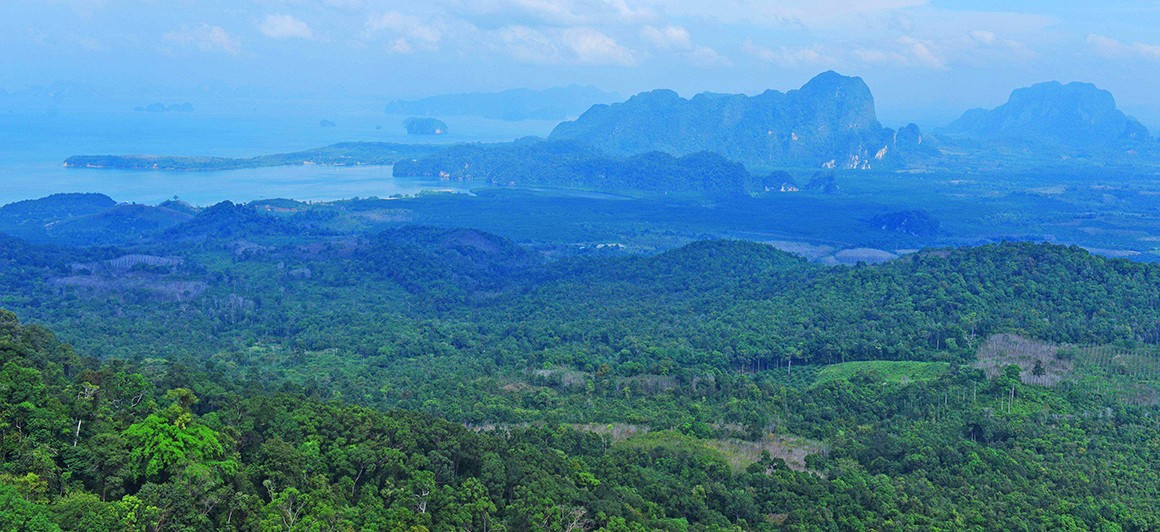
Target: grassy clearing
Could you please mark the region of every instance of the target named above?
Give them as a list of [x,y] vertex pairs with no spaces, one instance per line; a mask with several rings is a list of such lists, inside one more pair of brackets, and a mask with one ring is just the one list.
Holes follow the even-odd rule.
[[826,449],[821,442],[793,436],[769,434],[761,441],[749,441],[733,439],[715,440],[706,440],[705,444],[721,453],[727,462],[734,471],[743,471],[749,465],[761,459],[762,451],[768,451],[771,458],[780,458],[784,460],[787,466],[794,470],[803,471],[807,470],[805,459],[807,455],[822,452]]
[[872,374],[878,379],[884,382],[906,383],[911,382],[937,379],[947,371],[949,364],[944,362],[890,361],[858,361],[829,365],[821,368],[818,372],[814,383],[815,385],[836,380],[848,379],[860,373]]

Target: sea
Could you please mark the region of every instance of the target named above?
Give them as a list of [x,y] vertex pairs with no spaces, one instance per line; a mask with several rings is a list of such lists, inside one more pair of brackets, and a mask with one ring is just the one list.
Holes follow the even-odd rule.
[[386,101],[272,100],[253,99],[193,102],[193,112],[150,112],[134,110],[154,102],[121,102],[77,103],[7,108],[0,102],[0,205],[66,192],[93,192],[105,194],[120,202],[152,205],[176,198],[201,207],[227,200],[237,202],[276,198],[316,201],[414,194],[425,191],[466,192],[466,185],[431,179],[393,177],[390,166],[343,167],[290,166],[210,172],[136,171],[63,167],[63,161],[71,155],[167,155],[241,157],[290,152],[350,141],[447,144],[501,142],[527,136],[547,136],[556,121],[504,121],[470,117],[438,117],[448,124],[448,134],[436,136],[409,136],[401,126],[407,116],[387,115],[382,110]]

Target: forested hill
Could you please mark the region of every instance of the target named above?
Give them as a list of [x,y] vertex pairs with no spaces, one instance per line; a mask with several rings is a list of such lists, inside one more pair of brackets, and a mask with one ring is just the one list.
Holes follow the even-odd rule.
[[[723,241],[697,243],[656,256],[545,261],[502,239],[472,230],[408,228],[364,240],[277,243],[284,235],[256,235],[240,254],[224,245],[202,246],[183,256],[120,255],[113,249],[38,251],[17,241],[2,240],[4,305],[51,322],[82,346],[78,353],[41,326],[21,325],[12,312],[0,310],[0,525],[33,530],[678,530],[953,529],[1150,530],[1160,527],[1160,416],[1145,391],[1160,374],[1153,365],[1124,365],[1154,351],[1160,268],[1093,257],[1076,248],[1021,244],[922,253],[884,266],[825,269],[759,244]],[[1015,364],[1019,352],[987,354],[1012,363],[991,374],[974,366],[983,337],[999,331],[1078,342],[1117,342],[1118,360],[1096,367],[1078,347],[1043,356],[1055,385]],[[203,292],[167,295],[157,288],[176,282],[203,283]],[[801,365],[844,358],[878,358],[872,365]],[[758,359],[787,356],[786,364],[764,369]],[[947,362],[887,363],[889,357]],[[35,262],[12,259],[23,252],[37,253]]]
[[1007,244],[924,252],[877,266],[825,268],[762,244],[731,241],[702,242],[649,257],[580,257],[553,262],[499,237],[472,230],[409,227],[363,236],[295,230],[284,221],[223,203],[170,230],[168,239],[134,249],[51,250],[12,243],[40,261],[13,261],[5,273],[8,307],[47,323],[78,325],[89,334],[64,333],[85,350],[116,352],[128,357],[153,355],[202,357],[263,339],[307,349],[342,348],[366,354],[387,353],[393,361],[435,352],[518,365],[546,362],[584,368],[622,364],[733,367],[785,363],[829,363],[847,360],[959,360],[969,357],[982,338],[995,333],[1016,332],[1051,341],[1073,343],[1156,342],[1160,311],[1160,266],[1096,257],[1081,249],[1041,244]]
[[[830,363],[851,360],[940,360],[969,357],[980,338],[999,332],[1019,332],[1047,340],[1077,343],[1156,342],[1160,335],[1160,267],[1097,258],[1080,249],[1028,244],[1005,244],[950,251],[923,252],[885,265],[827,269],[748,243],[720,242],[698,244],[651,258],[618,260],[543,286],[496,309],[523,324],[514,331],[528,330],[528,347],[538,352],[574,342],[579,356],[569,364],[586,364],[593,351],[608,349],[626,363],[663,364],[668,358],[686,365],[707,361],[720,367],[772,365],[792,359],[799,362]],[[606,338],[607,345],[592,345],[585,337]],[[551,329],[551,341],[538,336]]]
[[832,71],[819,74],[799,89],[783,93],[771,90],[755,96],[704,93],[685,100],[672,91],[660,90],[639,94],[622,103],[594,106],[574,121],[561,123],[551,132],[550,140],[580,140],[610,153],[620,155],[659,151],[680,155],[709,151],[748,165],[823,167],[857,169],[892,167],[904,161],[903,155],[921,149],[922,138],[913,124],[898,134],[878,123],[872,94],[861,78],[843,76]]

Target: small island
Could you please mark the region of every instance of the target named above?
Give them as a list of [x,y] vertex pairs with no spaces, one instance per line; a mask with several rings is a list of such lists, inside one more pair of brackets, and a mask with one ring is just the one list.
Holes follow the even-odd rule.
[[441,135],[446,133],[448,129],[447,124],[438,119],[429,117],[412,117],[404,120],[403,125],[408,135]]

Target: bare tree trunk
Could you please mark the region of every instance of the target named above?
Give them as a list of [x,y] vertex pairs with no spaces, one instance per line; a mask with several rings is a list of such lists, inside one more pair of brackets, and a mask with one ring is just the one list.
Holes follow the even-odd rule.
[[353,498],[355,494],[357,487],[358,482],[365,470],[365,466],[361,466],[358,473],[355,478],[352,484],[351,497]]

